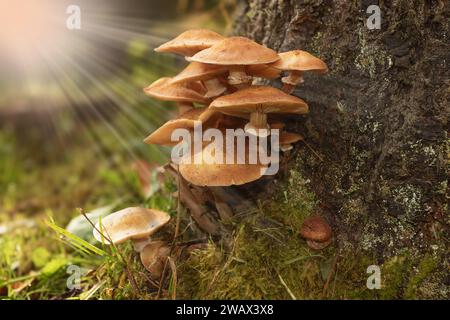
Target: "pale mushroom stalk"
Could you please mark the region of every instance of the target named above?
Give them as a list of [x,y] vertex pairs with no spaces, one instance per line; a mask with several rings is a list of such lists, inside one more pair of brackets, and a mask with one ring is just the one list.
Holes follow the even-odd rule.
[[280,149],[282,152],[286,152],[292,150],[293,148],[292,144],[282,144],[281,146],[280,144]]
[[262,137],[267,137],[269,134],[269,130],[270,128],[267,122],[267,114],[263,112],[254,112],[250,114],[250,122],[246,124],[245,129],[246,132],[249,132],[251,130],[255,130],[257,136]]
[[178,110],[178,114],[181,115],[190,110],[194,109],[194,107],[192,103],[188,102],[178,102],[177,105]]
[[211,98],[216,97],[224,93],[227,88],[216,78],[215,78],[203,81],[203,83],[205,86],[207,90],[206,95],[205,93],[205,98]]
[[148,244],[152,242],[152,239],[149,237],[147,238],[135,240],[132,240],[134,250],[137,252],[141,252]]
[[283,85],[282,90],[290,95],[296,86],[303,83],[304,82],[303,75],[303,71],[293,70],[289,72],[287,76],[282,78]]
[[230,66],[229,69],[229,73],[228,80],[229,84],[235,86],[240,89],[249,86],[252,80],[252,77],[247,75],[245,68],[245,66],[241,65],[237,65],[235,66]]

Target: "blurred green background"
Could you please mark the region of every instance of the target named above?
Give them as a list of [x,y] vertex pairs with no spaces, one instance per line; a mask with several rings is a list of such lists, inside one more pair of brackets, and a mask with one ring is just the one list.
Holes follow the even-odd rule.
[[[230,27],[230,18],[236,6],[235,1],[217,0],[120,1],[116,0],[80,1],[82,30],[66,30],[64,22],[68,15],[64,12],[70,1],[51,1],[52,16],[57,18],[52,26],[53,38],[37,40],[45,46],[36,49],[30,44],[24,54],[25,58],[1,50],[0,101],[0,220],[6,221],[16,216],[41,215],[51,208],[57,220],[67,221],[77,207],[89,208],[107,204],[118,198],[131,197],[139,193],[135,182],[137,178],[136,163],[143,161],[148,165],[165,163],[168,150],[144,144],[143,139],[158,126],[175,114],[172,103],[162,103],[144,96],[142,89],[159,77],[176,74],[186,62],[180,57],[168,54],[154,54],[152,49],[187,29],[205,27],[225,34]],[[19,1],[17,11],[23,2]]]

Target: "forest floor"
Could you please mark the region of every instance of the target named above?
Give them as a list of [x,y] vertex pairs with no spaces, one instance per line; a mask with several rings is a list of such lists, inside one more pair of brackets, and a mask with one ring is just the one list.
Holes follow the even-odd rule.
[[[234,217],[224,225],[232,234],[228,242],[209,240],[207,248],[195,251],[186,259],[175,262],[176,268],[168,271],[163,285],[151,279],[129,242],[114,248],[97,243],[92,238],[92,229],[80,214],[79,207],[86,212],[103,215],[128,206],[141,206],[155,208],[169,212],[174,218],[177,213],[176,186],[169,176],[148,178],[147,185],[142,185],[142,174],[127,156],[116,155],[113,162],[81,147],[74,148],[55,163],[42,162],[39,166],[27,157],[21,157],[13,137],[1,134],[0,152],[2,197],[0,207],[0,297],[4,299],[170,299],[174,298],[211,299],[368,299],[415,298],[421,284],[434,274],[435,262],[433,256],[425,257],[413,273],[407,269],[408,256],[397,257],[383,264],[384,280],[381,290],[369,290],[366,285],[367,277],[366,267],[372,264],[372,257],[343,249],[334,244],[324,250],[316,251],[309,248],[298,233],[302,220],[314,213],[319,204],[312,193],[308,191],[308,183],[293,169],[285,177],[271,182],[279,191],[261,201],[255,201],[253,208],[244,212],[236,212]],[[181,241],[191,241],[200,234],[185,210],[181,210]],[[167,241],[172,240],[176,219],[172,219],[168,226],[156,236]],[[79,227],[66,229],[69,222],[75,217]],[[81,282],[73,282],[77,271]],[[304,187],[298,188],[299,180]]]

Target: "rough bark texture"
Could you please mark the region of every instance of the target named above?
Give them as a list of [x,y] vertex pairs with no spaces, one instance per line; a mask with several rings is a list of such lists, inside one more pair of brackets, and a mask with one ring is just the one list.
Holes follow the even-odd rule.
[[[325,76],[306,74],[305,83],[293,93],[306,100],[311,113],[291,126],[306,137],[307,143],[321,155],[322,161],[306,148],[302,149],[294,165],[311,181],[310,186],[324,206],[322,214],[331,221],[341,246],[357,247],[374,252],[381,261],[406,249],[416,252],[448,250],[449,220],[447,203],[448,154],[447,156],[449,101],[449,68],[450,58],[448,1],[422,1],[272,0],[251,0],[245,2],[238,13],[234,33],[249,37],[280,52],[301,48],[321,57],[329,65],[330,73]],[[380,4],[382,20],[381,30],[370,30],[366,27],[367,7],[372,4]]]

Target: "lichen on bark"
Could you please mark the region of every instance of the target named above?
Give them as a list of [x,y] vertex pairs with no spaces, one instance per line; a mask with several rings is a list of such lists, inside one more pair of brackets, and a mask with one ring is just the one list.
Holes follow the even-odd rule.
[[[293,93],[306,100],[310,107],[310,113],[300,119],[291,119],[287,128],[305,135],[308,148],[303,145],[292,165],[304,179],[311,181],[309,185],[321,205],[315,209],[330,221],[337,236],[339,247],[365,252],[379,263],[407,255],[411,260],[411,268],[418,268],[423,258],[432,254],[437,260],[432,284],[425,281],[429,288],[435,288],[435,297],[441,297],[446,291],[441,288],[449,281],[448,266],[448,254],[450,221],[447,206],[449,89],[448,77],[450,60],[449,29],[449,4],[443,1],[425,2],[399,0],[379,3],[382,15],[381,30],[370,30],[365,26],[367,5],[378,3],[369,1],[293,0],[250,0],[242,4],[237,17],[234,33],[249,37],[280,52],[300,48],[319,56],[328,64],[330,71],[327,76],[309,74],[305,76],[305,83]],[[434,296],[428,292],[422,296]],[[414,290],[420,295],[423,290]]]

